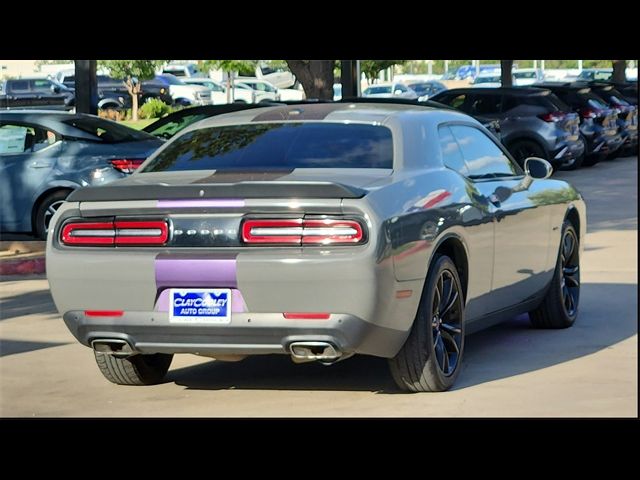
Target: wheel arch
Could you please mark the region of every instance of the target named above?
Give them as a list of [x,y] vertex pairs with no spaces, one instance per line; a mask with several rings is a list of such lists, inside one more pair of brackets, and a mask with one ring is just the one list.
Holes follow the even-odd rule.
[[432,252],[428,262],[429,267],[427,273],[437,254],[443,254],[449,257],[456,266],[462,287],[464,301],[466,302],[469,277],[469,271],[468,250],[462,237],[458,234],[454,232],[446,232],[438,241]]
[[580,215],[577,208],[573,205],[569,205],[569,206],[565,214],[564,221],[569,221],[573,226],[576,232],[579,241],[581,241],[581,233],[580,235],[581,222]]
[[516,143],[524,141],[529,141],[534,142],[543,149],[547,158],[551,155],[543,139],[535,134],[528,134],[519,132],[506,137],[503,134],[502,138],[503,144],[506,146],[510,153],[512,148]]
[[36,218],[38,210],[44,199],[53,194],[57,192],[66,190],[70,193],[78,187],[77,185],[70,184],[68,185],[60,185],[52,187],[42,192],[36,199],[33,203],[31,214],[31,227],[33,232],[37,231],[36,230]]

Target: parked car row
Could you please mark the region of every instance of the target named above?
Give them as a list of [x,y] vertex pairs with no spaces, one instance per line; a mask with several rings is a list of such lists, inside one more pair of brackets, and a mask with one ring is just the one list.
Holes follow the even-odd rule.
[[433,100],[460,110],[468,114],[496,120],[500,123],[501,140],[521,165],[526,158],[533,156],[547,159],[558,169],[576,169],[583,165],[591,166],[606,158],[613,158],[619,154],[626,155],[636,151],[638,143],[637,121],[637,106],[630,103],[630,97],[618,91],[615,84],[598,82],[594,83],[535,83],[528,87],[496,88],[467,88],[447,90],[436,95]]

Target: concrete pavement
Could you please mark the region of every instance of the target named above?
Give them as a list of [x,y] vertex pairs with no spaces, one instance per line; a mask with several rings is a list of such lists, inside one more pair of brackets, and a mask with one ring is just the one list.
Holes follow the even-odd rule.
[[466,357],[455,389],[441,394],[403,394],[395,388],[384,359],[356,357],[329,367],[313,364],[295,365],[285,356],[252,357],[237,363],[225,363],[187,355],[175,356],[166,384],[148,387],[127,387],[110,384],[99,373],[90,350],[76,343],[53,307],[45,278],[6,277],[0,280],[0,416],[15,416],[345,416],[637,416],[637,158],[623,158],[576,171],[557,173],[557,178],[568,179],[582,191],[588,206],[588,231],[582,260],[581,315],[572,329],[556,331],[532,330],[525,315],[467,338]]

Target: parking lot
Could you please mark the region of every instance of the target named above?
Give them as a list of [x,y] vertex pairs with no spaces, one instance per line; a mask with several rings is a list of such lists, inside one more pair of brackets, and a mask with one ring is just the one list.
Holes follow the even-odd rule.
[[434,394],[402,394],[395,386],[383,358],[356,357],[329,367],[316,364],[293,364],[287,356],[252,357],[237,363],[221,363],[208,358],[177,354],[165,383],[156,386],[131,387],[111,385],[98,371],[91,350],[80,345],[71,335],[55,310],[45,278],[4,277],[0,286],[0,415],[9,417],[74,416],[240,416],[385,416],[462,416],[637,416],[637,157],[625,157],[572,172],[558,172],[555,177],[569,180],[585,195],[588,211],[588,229],[582,266],[581,313],[574,327],[566,330],[533,330],[525,315],[467,338],[465,364],[452,391]]

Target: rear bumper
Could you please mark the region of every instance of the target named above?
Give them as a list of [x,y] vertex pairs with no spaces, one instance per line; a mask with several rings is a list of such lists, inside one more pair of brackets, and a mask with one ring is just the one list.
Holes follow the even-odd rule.
[[400,348],[407,335],[403,332],[371,324],[353,315],[333,314],[327,320],[293,320],[284,318],[282,314],[272,313],[233,313],[231,323],[224,325],[190,325],[170,323],[168,313],[155,311],[145,312],[125,312],[121,317],[88,317],[81,311],[70,311],[63,315],[64,322],[77,340],[88,347],[93,340],[125,340],[136,353],[185,353],[215,355],[289,354],[292,342],[326,342],[332,344],[343,354],[362,353],[391,358]]
[[566,142],[556,147],[554,150],[550,151],[550,158],[552,163],[562,164],[579,157],[585,152],[585,146],[583,142],[579,141],[573,141],[571,142]]

